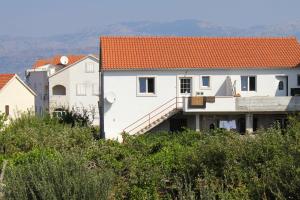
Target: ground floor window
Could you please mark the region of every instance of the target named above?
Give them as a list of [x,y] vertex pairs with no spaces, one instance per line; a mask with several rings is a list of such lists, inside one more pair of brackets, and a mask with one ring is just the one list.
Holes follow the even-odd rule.
[[5,115],[8,116],[9,114],[9,105],[5,105]]

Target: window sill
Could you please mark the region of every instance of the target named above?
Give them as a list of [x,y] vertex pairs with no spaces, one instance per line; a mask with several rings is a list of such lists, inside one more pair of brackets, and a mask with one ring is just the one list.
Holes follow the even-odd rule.
[[139,93],[138,92],[137,97],[156,97],[158,96],[154,93]]
[[201,85],[200,90],[212,90],[212,87],[206,87],[202,86]]

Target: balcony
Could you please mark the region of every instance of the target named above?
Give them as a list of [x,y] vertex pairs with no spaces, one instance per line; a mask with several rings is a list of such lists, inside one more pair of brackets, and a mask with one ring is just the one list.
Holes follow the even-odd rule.
[[185,97],[184,100],[183,111],[188,113],[191,112],[216,112],[235,112],[236,110],[236,103],[235,97],[231,96],[218,96],[214,97],[209,97],[211,101],[207,101],[206,98],[208,97],[203,97],[204,99],[203,105],[202,106],[190,105],[192,104],[191,102],[193,97]]
[[285,112],[300,111],[300,96],[280,96],[276,97],[242,97],[236,98],[236,109],[237,111],[256,112],[266,112],[270,111],[277,112],[275,111],[281,112]]
[[51,95],[49,101],[50,99],[49,105],[51,110],[52,109],[62,107],[63,107],[67,108],[69,105],[69,100],[67,96],[65,95]]
[[[203,97],[203,99],[199,105],[195,105],[192,101],[192,97],[184,97],[183,111],[189,113],[208,113],[245,112],[287,112],[300,111],[300,96],[296,96],[292,97],[293,96],[263,97],[244,97],[222,96],[218,96],[214,97]],[[209,98],[209,101],[205,100]]]

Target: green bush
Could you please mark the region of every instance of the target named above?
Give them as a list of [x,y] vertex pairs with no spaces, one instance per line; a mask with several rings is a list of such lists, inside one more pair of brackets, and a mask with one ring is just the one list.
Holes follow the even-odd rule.
[[6,199],[86,199],[107,199],[109,196],[113,181],[113,174],[109,172],[91,168],[85,161],[69,155],[50,159],[49,153],[35,151],[35,152],[27,157],[27,159],[17,160],[17,165],[12,165],[7,169],[5,187],[5,195]]
[[24,116],[0,132],[0,163],[6,158],[10,163],[4,180],[6,185],[5,194],[7,198],[18,199],[133,199],[300,199],[300,124],[297,118],[291,118],[287,129],[282,131],[275,126],[266,130],[260,130],[253,136],[245,135],[241,136],[237,133],[219,130],[202,133],[186,130],[176,133],[160,132],[134,136],[124,135],[124,143],[108,140],[95,140],[93,135],[95,131],[91,127],[72,126],[61,123],[55,119],[48,117],[39,118],[30,116]]

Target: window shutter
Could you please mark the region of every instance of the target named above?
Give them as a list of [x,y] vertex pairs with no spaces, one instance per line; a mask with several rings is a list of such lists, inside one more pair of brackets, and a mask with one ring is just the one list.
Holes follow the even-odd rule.
[[9,114],[9,105],[5,105],[5,113],[7,117]]
[[77,88],[76,89],[78,97],[79,96],[85,96],[86,94],[86,85],[84,84],[77,84]]
[[91,62],[87,63],[86,64],[86,73],[93,73],[94,71],[94,64]]

